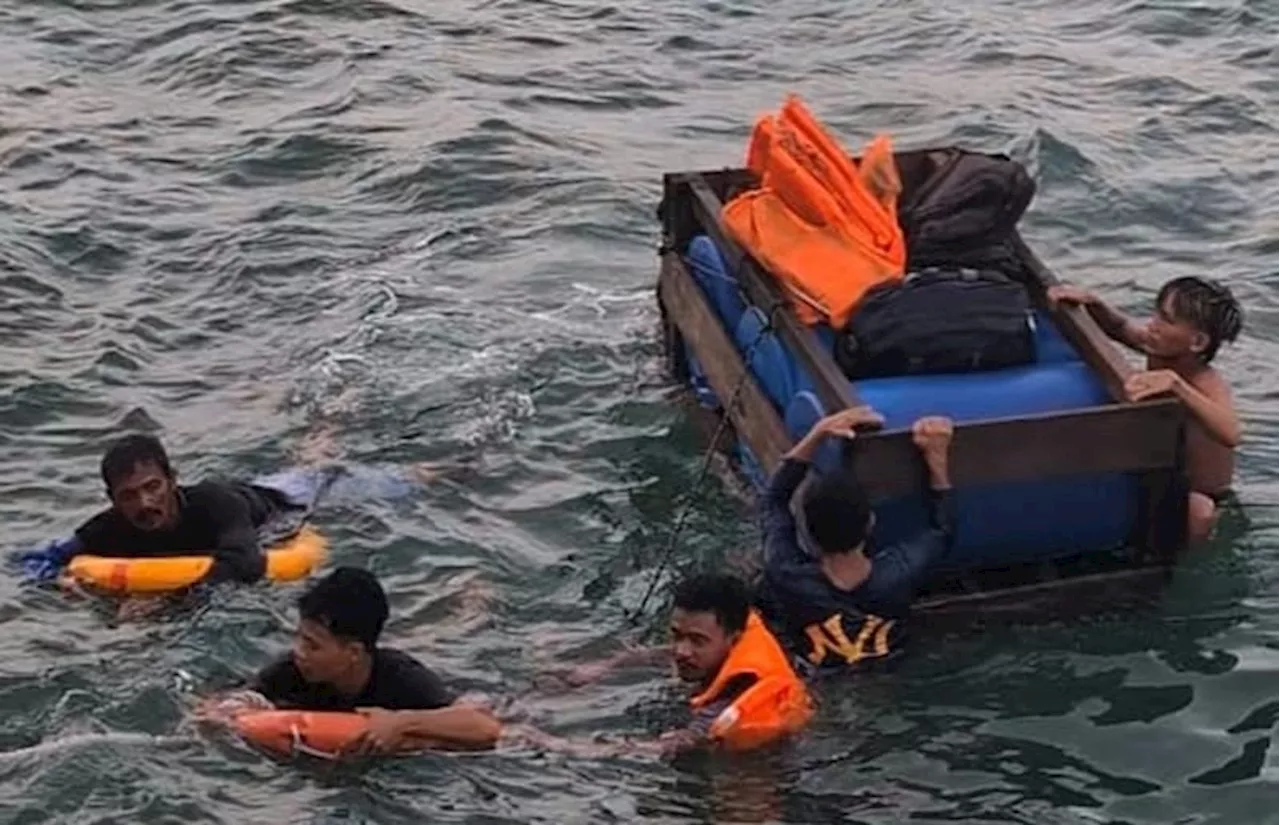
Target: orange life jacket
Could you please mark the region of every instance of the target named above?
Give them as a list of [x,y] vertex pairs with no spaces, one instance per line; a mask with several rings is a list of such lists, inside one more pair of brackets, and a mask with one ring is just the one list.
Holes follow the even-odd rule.
[[807,690],[793,669],[784,651],[762,621],[756,611],[752,609],[743,633],[709,686],[689,700],[695,711],[714,701],[731,679],[749,673],[757,679],[717,717],[710,730],[710,737],[732,750],[739,751],[753,749],[799,731],[807,724],[813,713],[813,706]]
[[759,187],[741,193],[725,204],[721,215],[728,233],[778,279],[790,296],[798,317],[807,324],[826,322],[836,328],[843,327],[859,301],[870,287],[903,277],[906,260],[905,240],[897,219],[897,200],[902,188],[888,136],[877,136],[866,148],[860,162],[856,165],[837,141],[829,135],[797,97],[789,96],[776,117],[764,114],[755,124],[747,152],[747,166],[759,179]]

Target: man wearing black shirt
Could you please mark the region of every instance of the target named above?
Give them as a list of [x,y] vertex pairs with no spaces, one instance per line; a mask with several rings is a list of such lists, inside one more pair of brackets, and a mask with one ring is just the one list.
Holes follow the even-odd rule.
[[[405,471],[394,472],[371,467],[330,465],[289,469],[251,482],[206,480],[191,486],[179,485],[163,445],[151,435],[128,435],[111,444],[101,461],[101,473],[112,506],[89,519],[71,536],[19,555],[28,581],[52,581],[73,556],[83,554],[122,558],[207,555],[215,560],[201,585],[231,581],[249,583],[261,580],[267,568],[263,545],[292,532],[308,517],[321,499],[332,500],[401,497],[449,471],[465,467],[461,464],[416,465]],[[165,598],[128,598],[120,608],[119,619],[140,618],[166,603]]]
[[130,434],[114,443],[102,458],[101,472],[112,506],[93,517],[75,531],[80,553],[112,557],[155,557],[176,555],[211,555],[215,561],[205,579],[209,583],[232,581],[251,583],[263,578],[266,564],[257,532],[271,517],[293,506],[275,491],[240,482],[204,481],[190,487],[178,484],[163,446],[152,436]]
[[[370,717],[369,729],[352,750],[367,752],[392,752],[411,742],[414,746],[448,749],[489,749],[496,743],[502,727],[486,710],[459,702],[439,676],[405,653],[376,644],[390,612],[385,593],[373,574],[359,568],[340,567],[316,583],[299,600],[300,619],[294,635],[293,650],[259,672],[247,687],[277,708],[325,711],[360,711]],[[204,702],[197,716],[214,722],[225,709],[228,697],[215,697]]]
[[[240,482],[207,480],[192,486],[179,485],[164,447],[154,436],[133,434],[120,438],[111,445],[102,458],[100,472],[112,505],[80,526],[72,536],[21,556],[29,579],[50,581],[73,556],[82,554],[122,558],[204,555],[213,557],[213,565],[199,584],[214,584],[231,581],[249,583],[257,581],[265,575],[266,561],[260,541],[260,530],[276,517],[289,512],[304,516],[307,509],[276,490]],[[117,615],[120,620],[143,617],[164,605],[166,597],[136,597],[124,600]]]
[[916,421],[911,435],[929,470],[929,523],[920,533],[899,544],[874,550],[867,545],[875,519],[863,490],[847,477],[836,475],[820,479],[807,494],[801,506],[805,526],[799,529],[789,503],[806,475],[815,452],[826,437],[854,438],[856,428],[881,425],[882,418],[865,406],[845,410],[822,419],[785,456],[770,481],[764,500],[765,539],[761,595],[764,608],[780,626],[789,644],[814,668],[847,667],[888,656],[900,647],[903,625],[918,587],[954,542],[955,522],[948,458],[953,426],[948,418],[926,417]]

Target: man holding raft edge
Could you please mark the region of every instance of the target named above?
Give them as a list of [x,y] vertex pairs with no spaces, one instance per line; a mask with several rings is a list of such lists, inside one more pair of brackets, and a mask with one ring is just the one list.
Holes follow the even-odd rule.
[[921,531],[898,544],[872,549],[870,538],[876,520],[864,490],[843,471],[815,479],[799,507],[802,524],[792,514],[791,501],[809,471],[813,457],[826,437],[854,439],[859,428],[879,428],[884,419],[869,407],[861,406],[839,411],[818,421],[786,455],[770,480],[762,503],[764,527],[763,573],[759,594],[762,610],[780,629],[781,634],[807,668],[826,670],[856,667],[897,654],[904,638],[903,626],[917,591],[934,565],[948,552],[954,541],[956,516],[949,471],[949,453],[954,424],[946,417],[922,417],[913,424],[912,437],[928,471],[927,523]]
[[195,708],[196,721],[227,728],[253,741],[257,730],[266,738],[289,732],[255,727],[251,721],[254,711],[277,709],[284,710],[353,712],[364,717],[363,729],[329,756],[384,754],[429,749],[456,750],[486,750],[493,747],[502,731],[500,723],[486,710],[460,701],[437,674],[404,652],[377,644],[390,613],[384,588],[369,571],[352,567],[339,567],[307,589],[298,601],[299,617],[291,651],[260,671],[242,689],[206,698]]
[[1172,394],[1185,406],[1191,420],[1185,436],[1188,492],[1188,538],[1191,545],[1203,542],[1212,535],[1224,504],[1228,501],[1235,467],[1235,450],[1240,442],[1242,429],[1228,383],[1211,363],[1223,343],[1233,342],[1242,330],[1243,313],[1240,305],[1227,286],[1207,278],[1184,276],[1165,282],[1157,293],[1153,317],[1142,323],[1115,310],[1090,291],[1066,284],[1057,284],[1048,289],[1048,299],[1055,305],[1083,306],[1107,336],[1147,357],[1146,370],[1130,376],[1124,389],[1131,402]]

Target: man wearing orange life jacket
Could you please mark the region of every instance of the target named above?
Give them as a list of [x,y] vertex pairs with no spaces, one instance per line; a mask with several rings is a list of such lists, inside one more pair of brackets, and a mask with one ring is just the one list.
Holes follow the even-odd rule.
[[804,728],[814,711],[808,692],[781,647],[751,605],[750,591],[741,581],[729,575],[700,575],[683,581],[674,592],[674,607],[670,621],[671,645],[665,648],[628,650],[608,660],[578,667],[563,677],[575,687],[599,679],[616,666],[667,661],[673,663],[677,677],[694,688],[689,702],[693,720],[685,727],[662,735],[655,743],[628,742],[623,750],[656,750],[666,756],[703,746],[741,752],[773,743]]

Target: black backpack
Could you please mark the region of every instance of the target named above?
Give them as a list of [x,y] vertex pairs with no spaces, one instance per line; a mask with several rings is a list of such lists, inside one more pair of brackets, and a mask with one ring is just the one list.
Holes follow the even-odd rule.
[[1018,264],[1007,243],[1035,193],[1035,183],[1022,165],[1002,154],[982,154],[955,148],[947,148],[928,153],[925,172],[899,203],[898,218],[907,247],[907,271],[932,266],[958,265],[1000,269],[1016,275]]
[[845,329],[836,336],[833,356],[844,373],[851,379],[908,375],[984,371],[1029,364],[1035,360],[1032,306],[1024,286],[993,270],[970,270],[954,268],[934,268],[908,274],[903,281],[876,286],[865,295]]

